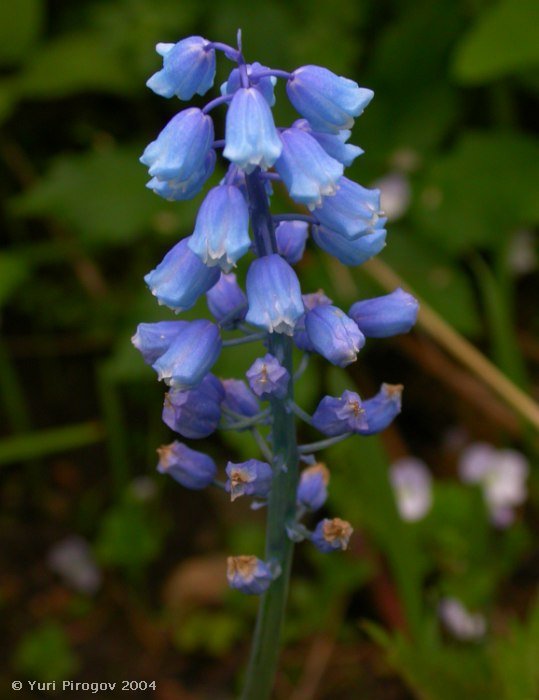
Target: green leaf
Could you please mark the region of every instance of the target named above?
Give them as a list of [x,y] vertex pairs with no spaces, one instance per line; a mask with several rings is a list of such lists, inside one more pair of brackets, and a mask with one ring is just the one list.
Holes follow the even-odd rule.
[[87,32],[75,34],[67,34],[48,41],[33,53],[20,76],[17,87],[20,94],[25,97],[48,99],[61,97],[89,90],[93,90],[124,94],[136,87],[130,77],[130,73],[118,54],[104,41],[105,37],[97,32]]
[[102,151],[96,151],[79,155],[61,156],[54,161],[50,169],[36,186],[13,201],[15,213],[25,216],[52,216],[79,233],[88,245],[109,244],[124,244],[140,236],[149,229],[159,228],[159,217],[168,216],[178,225],[177,211],[187,217],[192,208],[175,208],[144,187],[148,176],[138,162],[142,147],[123,147]]
[[17,289],[28,277],[30,270],[26,260],[21,256],[14,253],[0,252],[0,307],[8,301],[11,296]]
[[539,66],[539,3],[535,0],[504,0],[487,9],[479,18],[477,23],[467,34],[456,48],[453,60],[453,73],[458,80],[465,84],[478,84],[490,81],[526,68]]
[[20,642],[16,650],[14,663],[17,670],[32,679],[46,682],[69,678],[75,673],[79,665],[78,661],[71,649],[66,635],[62,627],[52,622],[48,622],[34,629],[25,635]]
[[535,184],[539,179],[539,140],[520,134],[493,132],[466,132],[448,155],[436,161],[426,173],[422,189],[415,201],[411,214],[415,227],[434,239],[437,245],[454,254],[467,252],[480,245],[492,249],[504,243],[510,230],[539,222],[539,204]]
[[0,65],[11,65],[16,64],[24,60],[28,52],[38,37],[42,28],[44,16],[44,8],[42,0],[16,0],[16,2],[6,1],[0,4]]

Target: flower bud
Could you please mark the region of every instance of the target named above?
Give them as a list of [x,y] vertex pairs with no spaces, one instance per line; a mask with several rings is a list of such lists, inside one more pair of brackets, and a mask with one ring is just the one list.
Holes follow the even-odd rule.
[[305,326],[307,334],[315,351],[337,366],[344,367],[356,361],[358,353],[365,343],[365,339],[355,322],[351,319],[339,308],[332,305],[320,305],[307,313],[305,317]]
[[354,118],[360,115],[371,100],[374,94],[370,89],[361,88],[352,80],[338,76],[325,68],[313,65],[307,65],[295,70],[287,84],[287,94],[292,104],[302,116],[306,118],[315,130],[325,132],[336,133],[340,130],[353,128]]
[[275,168],[285,184],[292,199],[313,209],[322,204],[323,198],[329,198],[337,192],[338,182],[343,173],[343,165],[329,156],[315,139],[305,131],[293,127],[283,131],[280,136],[283,146],[281,155],[275,164]]
[[342,235],[351,240],[371,232],[372,227],[376,224],[380,214],[380,191],[376,189],[367,189],[345,177],[338,179],[336,193],[333,197],[325,198],[315,210],[314,214],[323,226]]
[[254,259],[249,268],[246,280],[246,288],[249,307],[246,317],[246,321],[269,332],[283,333],[292,336],[296,321],[302,316],[304,311],[299,282],[295,273],[285,260],[276,254]]
[[339,549],[346,550],[353,530],[349,522],[338,518],[332,519],[324,519],[318,523],[311,537],[311,541],[322,553],[329,553]]
[[380,432],[387,428],[393,420],[401,411],[401,401],[403,386],[399,385],[382,384],[380,391],[374,397],[363,402],[364,415],[367,425],[357,430],[358,433],[366,436],[375,434]]
[[155,141],[151,142],[146,148],[139,161],[149,167],[149,175],[163,181],[170,181],[185,182],[205,168],[205,162],[214,140],[214,131],[212,118],[196,108],[189,108],[175,115],[160,133]]
[[160,304],[167,306],[176,312],[184,311],[193,307],[200,295],[215,285],[219,277],[219,270],[215,268],[208,268],[200,260],[188,247],[188,237],[177,243],[165,256],[161,263],[143,278]]
[[326,435],[331,436],[335,436],[342,435],[349,432],[360,432],[367,429],[368,426],[362,401],[357,393],[345,390],[340,397],[335,397],[327,396],[322,399],[313,415],[312,419],[314,427]]
[[213,85],[216,67],[215,50],[207,48],[209,41],[199,36],[192,36],[175,44],[165,43],[158,43],[155,50],[164,58],[163,69],[153,74],[146,84],[152,91],[161,96],[169,98],[175,95],[182,100],[190,100],[195,94],[204,95]]
[[251,459],[243,463],[235,464],[229,461],[226,468],[226,473],[228,478],[225,486],[227,491],[231,494],[231,502],[240,496],[247,495],[265,498],[268,496],[270,490],[272,477],[272,467],[267,463],[255,459]]
[[223,329],[232,329],[236,324],[244,319],[247,311],[247,299],[236,280],[236,275],[232,273],[227,274],[221,273],[219,280],[206,294],[207,301],[209,310]]
[[303,256],[308,236],[308,223],[300,221],[286,221],[279,224],[275,231],[278,253],[291,265],[299,262]]
[[324,227],[313,227],[312,234],[314,240],[321,249],[337,258],[341,263],[351,266],[356,266],[362,264],[376,255],[385,247],[386,232],[383,228],[385,221],[380,218],[372,229],[372,233],[367,234],[353,240],[349,240],[344,236],[328,229]]
[[197,320],[187,322],[163,354],[151,365],[158,373],[158,379],[175,388],[180,389],[190,388],[197,385],[210,370],[220,354],[221,342],[218,327],[206,320]]
[[157,469],[159,473],[168,474],[175,480],[185,487],[196,490],[203,489],[212,483],[217,473],[217,468],[213,459],[203,453],[191,449],[181,442],[175,441],[173,443],[158,448],[159,461]]
[[[268,67],[261,65],[258,61],[251,64],[246,64],[246,70],[251,84],[261,92],[269,106],[271,107],[275,104],[274,87],[277,81],[276,77],[272,76],[266,76],[259,79],[257,76],[268,71]],[[221,95],[233,94],[241,88],[240,73],[238,67],[231,71],[227,81],[221,85]]]
[[236,91],[228,109],[226,120],[225,145],[223,156],[248,173],[253,171],[257,166],[265,170],[274,165],[282,150],[282,145],[275,127],[271,110],[266,100],[260,91],[254,87],[240,88]]
[[220,381],[213,374],[208,374],[195,388],[183,391],[171,389],[165,396],[162,418],[165,424],[184,437],[194,439],[204,438],[214,432],[218,425],[221,415],[220,405],[224,398],[225,393]]
[[290,379],[290,373],[279,362],[274,356],[268,353],[265,357],[256,359],[246,374],[249,385],[254,394],[264,401],[273,397],[282,399],[286,396]]
[[328,470],[325,465],[321,463],[317,463],[303,470],[301,473],[297,491],[297,503],[312,511],[319,510],[327,499],[327,486],[329,482],[330,475]]
[[302,129],[311,135],[322,147],[329,156],[342,163],[345,167],[349,167],[358,156],[365,152],[357,146],[346,143],[351,135],[351,130],[342,130],[337,134],[313,131],[310,124],[307,120],[302,119],[296,121],[292,126]]
[[228,272],[247,251],[251,244],[248,230],[249,222],[249,215],[246,202],[239,189],[233,186],[220,185],[211,189],[206,196],[198,212],[194,231],[189,241],[189,248],[209,267],[219,265],[223,271]]
[[272,582],[280,573],[280,567],[273,567],[254,556],[247,556],[227,557],[227,577],[230,587],[247,594],[253,594],[258,595],[266,591]]
[[382,296],[357,302],[350,307],[349,315],[357,324],[364,335],[368,337],[383,338],[407,332],[412,328],[416,321],[419,305],[415,298],[398,287],[393,293]]
[[260,409],[259,403],[256,397],[247,386],[244,380],[228,379],[222,381],[222,385],[225,392],[225,396],[222,407],[247,418],[252,417],[259,413]]

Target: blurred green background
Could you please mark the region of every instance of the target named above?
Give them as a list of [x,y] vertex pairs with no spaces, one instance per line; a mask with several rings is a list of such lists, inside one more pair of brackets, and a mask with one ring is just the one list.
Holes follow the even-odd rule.
[[[371,342],[348,373],[314,361],[298,390],[300,403],[309,411],[320,395],[354,387],[368,397],[382,381],[405,384],[404,414],[380,437],[348,441],[323,455],[333,474],[327,513],[348,518],[357,531],[349,553],[323,557],[304,545],[298,548],[284,650],[275,698],[315,699],[530,700],[539,696],[539,606],[535,601],[539,564],[535,543],[539,529],[538,440],[526,403],[516,412],[507,397],[515,387],[537,398],[539,386],[539,277],[537,269],[538,182],[539,4],[534,0],[354,0],[273,2],[169,0],[19,0],[0,5],[0,305],[0,426],[0,612],[2,619],[0,686],[7,689],[13,679],[156,682],[156,691],[141,684],[138,695],[166,700],[232,698],[240,683],[257,602],[226,590],[225,555],[262,551],[263,515],[213,493],[188,492],[155,474],[155,447],[174,438],[160,420],[163,390],[128,342],[138,322],[172,318],[156,305],[141,279],[179,238],[190,233],[200,198],[190,203],[167,203],[145,188],[146,174],[137,157],[181,105],[155,96],[143,84],[161,64],[153,45],[195,34],[232,44],[241,26],[246,59],[288,70],[307,63],[320,64],[375,90],[375,99],[357,123],[351,140],[365,149],[348,174],[366,186],[381,185],[390,222],[381,265],[346,271],[310,246],[299,268],[306,292],[322,287],[344,309],[357,298],[382,293],[395,278],[412,288],[445,323],[441,334],[429,314],[409,337]],[[480,489],[460,483],[456,470],[462,450],[478,441],[523,452],[529,462],[528,499],[507,529],[492,526]],[[389,464],[408,454],[426,461],[434,477],[432,510],[413,524],[400,518],[388,476]],[[486,619],[486,634],[464,637],[440,622],[438,603],[450,596]],[[226,433],[203,442],[220,464],[256,455],[250,438]],[[468,339],[511,382],[509,391],[492,391],[492,368],[470,370],[461,339]],[[241,350],[225,352],[216,369],[219,376],[240,376],[257,352]],[[280,90],[275,117],[281,125],[296,117]],[[221,59],[213,95],[231,66]],[[202,302],[191,315],[206,315]],[[278,191],[279,207],[291,206]]]

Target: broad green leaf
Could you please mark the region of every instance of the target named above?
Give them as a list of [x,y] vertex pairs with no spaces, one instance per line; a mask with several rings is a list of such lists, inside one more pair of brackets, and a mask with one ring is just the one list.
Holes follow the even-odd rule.
[[476,24],[465,36],[456,49],[453,61],[453,73],[458,80],[465,84],[478,84],[499,78],[529,67],[539,67],[539,3],[535,0],[502,0],[481,14]]
[[30,49],[40,34],[44,16],[44,5],[42,0],[17,0],[13,2],[6,0],[0,4],[0,65],[11,65],[19,63],[25,59]]
[[493,248],[505,243],[507,235],[514,229],[539,222],[539,202],[536,191],[536,184],[539,179],[539,140],[523,135],[500,131],[465,133],[448,154],[435,162],[425,174],[422,188],[415,200],[411,213],[415,226],[434,240],[437,245],[454,254],[464,253],[478,246]]
[[33,629],[24,636],[16,648],[14,661],[17,671],[32,679],[45,682],[69,678],[77,671],[79,663],[71,648],[64,629],[54,622],[49,621]]
[[124,94],[134,87],[129,70],[116,51],[106,43],[103,36],[96,32],[81,32],[77,34],[67,34],[50,40],[34,51],[20,76],[18,83],[18,92],[25,97],[47,99],[52,99],[91,90]]
[[137,162],[143,148],[123,147],[104,151],[91,152],[79,155],[65,155],[56,159],[47,173],[35,187],[14,200],[14,212],[24,216],[52,216],[79,233],[88,245],[109,244],[124,244],[140,236],[150,229],[159,227],[159,216],[169,216],[178,224],[177,214],[188,215],[192,207],[173,207],[145,187],[147,176],[144,168]]

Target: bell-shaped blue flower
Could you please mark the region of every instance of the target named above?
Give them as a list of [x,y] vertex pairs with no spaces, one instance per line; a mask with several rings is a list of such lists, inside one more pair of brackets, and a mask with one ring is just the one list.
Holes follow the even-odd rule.
[[183,391],[171,389],[165,396],[162,418],[165,424],[185,438],[198,439],[206,437],[215,431],[219,423],[221,415],[220,405],[224,398],[225,393],[220,381],[213,374],[208,374],[195,388]]
[[240,88],[236,91],[228,109],[226,120],[224,157],[234,163],[240,168],[250,173],[257,167],[268,169],[273,165],[281,153],[282,145],[274,123],[272,113],[265,98],[256,87]]
[[263,400],[274,398],[283,399],[287,394],[290,379],[290,375],[286,368],[284,368],[274,356],[268,353],[262,358],[257,358],[246,373],[246,376],[250,387],[254,394]]
[[246,317],[246,321],[271,333],[275,332],[292,335],[297,321],[303,314],[304,310],[299,281],[294,271],[286,261],[276,253],[253,260],[249,268],[246,280],[246,288],[249,307]]
[[343,173],[343,165],[328,155],[316,140],[304,130],[292,127],[283,131],[280,136],[283,146],[281,155],[274,165],[285,184],[292,199],[313,209],[336,193],[338,188],[338,183]]
[[272,582],[280,573],[280,569],[272,566],[254,556],[244,556],[227,557],[227,577],[230,587],[247,594],[259,595],[266,591]]
[[348,521],[337,518],[325,519],[319,522],[311,536],[312,543],[323,553],[329,553],[336,550],[346,550],[351,536],[353,533],[353,529]]
[[232,329],[236,324],[244,319],[248,308],[247,299],[244,293],[237,282],[235,274],[231,273],[227,274],[221,273],[219,280],[206,294],[207,301],[209,310],[222,328],[227,329]]
[[210,370],[220,354],[221,346],[221,341],[218,327],[207,320],[194,320],[186,323],[166,351],[152,365],[158,374],[158,379],[175,388],[180,389],[190,388],[197,385]]
[[137,326],[137,330],[131,341],[137,350],[141,353],[146,364],[153,365],[156,360],[167,351],[172,343],[186,327],[188,322],[182,321],[163,321],[155,323],[142,323]]
[[262,498],[266,498],[270,491],[272,476],[272,467],[267,463],[255,459],[251,459],[242,463],[236,463],[228,462],[226,469],[227,479],[225,485],[226,491],[230,493],[232,501],[241,496],[247,495]]
[[299,262],[303,256],[308,236],[308,223],[301,221],[284,221],[279,224],[275,231],[278,253],[291,265]]
[[[305,313],[298,321],[294,329],[294,342],[299,349],[308,352],[314,352],[315,350],[313,345],[305,329]],[[319,292],[301,295],[306,313],[320,305],[331,304],[332,300],[326,296],[322,289],[318,291]]]
[[203,489],[211,484],[215,478],[217,471],[216,465],[212,458],[203,453],[191,449],[181,442],[175,441],[168,445],[158,448],[159,461],[157,469],[159,473],[167,474],[186,488],[197,490]]
[[326,501],[328,495],[327,488],[330,476],[329,471],[323,463],[317,463],[301,471],[297,492],[297,500],[298,504],[309,510],[315,511],[322,507]]
[[146,84],[152,91],[161,96],[169,98],[175,95],[182,100],[190,100],[195,94],[204,95],[212,86],[214,81],[216,65],[214,49],[210,48],[208,41],[200,36],[192,36],[175,44],[167,43],[157,43],[156,52],[163,57],[163,69],[153,74]]
[[218,265],[223,271],[228,272],[247,251],[251,244],[248,228],[249,224],[249,214],[246,201],[240,190],[236,187],[228,185],[220,185],[211,189],[206,196],[198,212],[194,231],[189,241],[189,247],[202,261],[206,265],[210,267]]
[[351,130],[343,130],[336,134],[314,131],[307,120],[302,119],[294,122],[293,126],[302,129],[311,135],[322,147],[329,156],[342,163],[345,167],[349,167],[357,157],[364,153],[363,149],[347,142],[351,135]]
[[227,409],[231,412],[247,418],[253,417],[260,412],[260,408],[258,400],[243,380],[230,379],[222,380],[222,385],[225,392],[225,397],[221,408]]
[[313,65],[307,65],[295,70],[287,83],[287,93],[291,102],[298,112],[309,121],[314,130],[325,132],[335,133],[343,129],[352,129],[354,118],[360,115],[371,100],[374,94],[372,90],[360,87],[352,80],[338,76],[325,68]]
[[331,437],[341,435],[350,432],[356,433],[368,429],[368,424],[363,403],[357,393],[345,390],[340,397],[335,397],[327,396],[322,399],[312,417],[314,427],[323,433]]
[[395,335],[409,332],[416,322],[419,306],[417,300],[410,294],[398,288],[392,293],[378,297],[357,302],[350,307],[349,316],[355,321],[362,332],[366,337],[383,338],[390,337]]
[[401,401],[403,386],[399,385],[382,384],[380,391],[374,397],[363,402],[364,416],[367,425],[355,431],[363,435],[372,435],[380,432],[388,427],[393,420],[401,412]]
[[380,191],[367,189],[343,176],[338,183],[338,189],[335,195],[324,199],[320,207],[315,209],[314,214],[322,225],[348,238],[353,239],[371,232],[372,227],[376,224],[380,213]]
[[[274,87],[277,81],[276,77],[266,75],[262,78],[258,78],[259,75],[268,72],[269,68],[260,64],[258,61],[251,64],[246,64],[247,75],[250,81],[251,85],[257,88],[262,93],[268,104],[271,108],[275,104]],[[221,85],[221,95],[232,95],[243,86],[241,85],[239,69],[235,68],[231,72],[226,82]]]
[[145,186],[150,189],[156,194],[169,201],[185,201],[191,199],[199,193],[206,182],[212,174],[214,170],[216,161],[216,154],[214,150],[210,150],[207,155],[201,170],[196,171],[186,180],[160,180],[154,176]]
[[214,140],[214,130],[212,118],[196,108],[189,108],[175,115],[160,133],[155,141],[151,142],[145,149],[140,161],[148,167],[150,176],[162,181],[171,181],[188,183],[192,177],[205,170],[205,164]]
[[365,338],[354,321],[338,308],[332,305],[320,305],[307,313],[305,317],[305,328],[314,350],[320,354],[333,364],[344,367],[355,361],[358,353],[365,343]]
[[372,232],[355,239],[351,240],[340,234],[323,227],[313,227],[312,233],[313,239],[321,249],[332,255],[345,265],[354,266],[360,265],[373,257],[383,250],[386,244],[386,232],[383,227],[385,220],[379,219],[376,225],[373,227]]
[[219,270],[215,268],[210,268],[203,264],[188,246],[189,239],[185,238],[175,245],[165,256],[161,263],[143,278],[160,304],[167,306],[177,313],[193,307],[200,295],[208,291],[219,280]]

